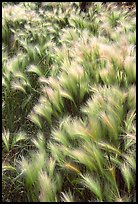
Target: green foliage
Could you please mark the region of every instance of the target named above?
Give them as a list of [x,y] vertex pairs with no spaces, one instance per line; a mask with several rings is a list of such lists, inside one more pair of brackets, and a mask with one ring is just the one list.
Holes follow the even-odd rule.
[[136,10],[134,5],[130,12],[122,7],[117,7],[115,2],[103,4],[99,2],[92,2],[88,7],[83,9],[80,2],[2,2],[2,125],[2,151],[3,201],[10,202],[20,201],[35,202],[80,202],[84,201],[101,202],[120,202],[135,201],[136,179],[136,62]]

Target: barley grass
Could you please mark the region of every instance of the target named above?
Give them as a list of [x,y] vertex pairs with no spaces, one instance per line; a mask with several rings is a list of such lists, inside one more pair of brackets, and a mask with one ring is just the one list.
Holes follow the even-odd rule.
[[2,188],[2,196],[3,202],[101,202],[136,202],[136,197],[136,9],[134,3],[130,8],[125,4],[94,2],[85,6],[79,2],[2,2],[2,9]]

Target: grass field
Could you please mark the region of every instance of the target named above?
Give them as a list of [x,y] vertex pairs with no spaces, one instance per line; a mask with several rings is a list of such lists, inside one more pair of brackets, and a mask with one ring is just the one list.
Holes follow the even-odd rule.
[[2,9],[2,198],[3,202],[119,202],[136,202],[136,8],[134,3],[130,9],[128,5],[117,5],[113,3],[92,2],[84,11],[79,2],[2,2]]

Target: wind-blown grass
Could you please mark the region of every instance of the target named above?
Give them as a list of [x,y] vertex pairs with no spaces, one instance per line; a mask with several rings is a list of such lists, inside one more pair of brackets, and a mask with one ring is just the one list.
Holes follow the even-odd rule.
[[3,201],[52,202],[80,202],[84,201],[95,202],[135,202],[136,178],[136,65],[136,10],[134,5],[130,13],[127,8],[117,7],[115,2],[104,5],[100,2],[93,2],[84,10],[79,2],[17,2],[3,2],[2,7],[2,121],[2,151]]

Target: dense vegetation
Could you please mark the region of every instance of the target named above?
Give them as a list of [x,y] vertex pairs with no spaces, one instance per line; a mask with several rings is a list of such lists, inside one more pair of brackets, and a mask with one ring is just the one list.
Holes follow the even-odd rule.
[[130,8],[118,6],[114,3],[108,3],[104,5],[100,2],[92,4],[84,11],[79,2],[2,2],[2,133],[2,200],[8,202],[30,202],[68,202],[72,201],[111,202],[125,202],[130,201],[135,202],[136,190],[136,87],[136,9],[134,5]]

